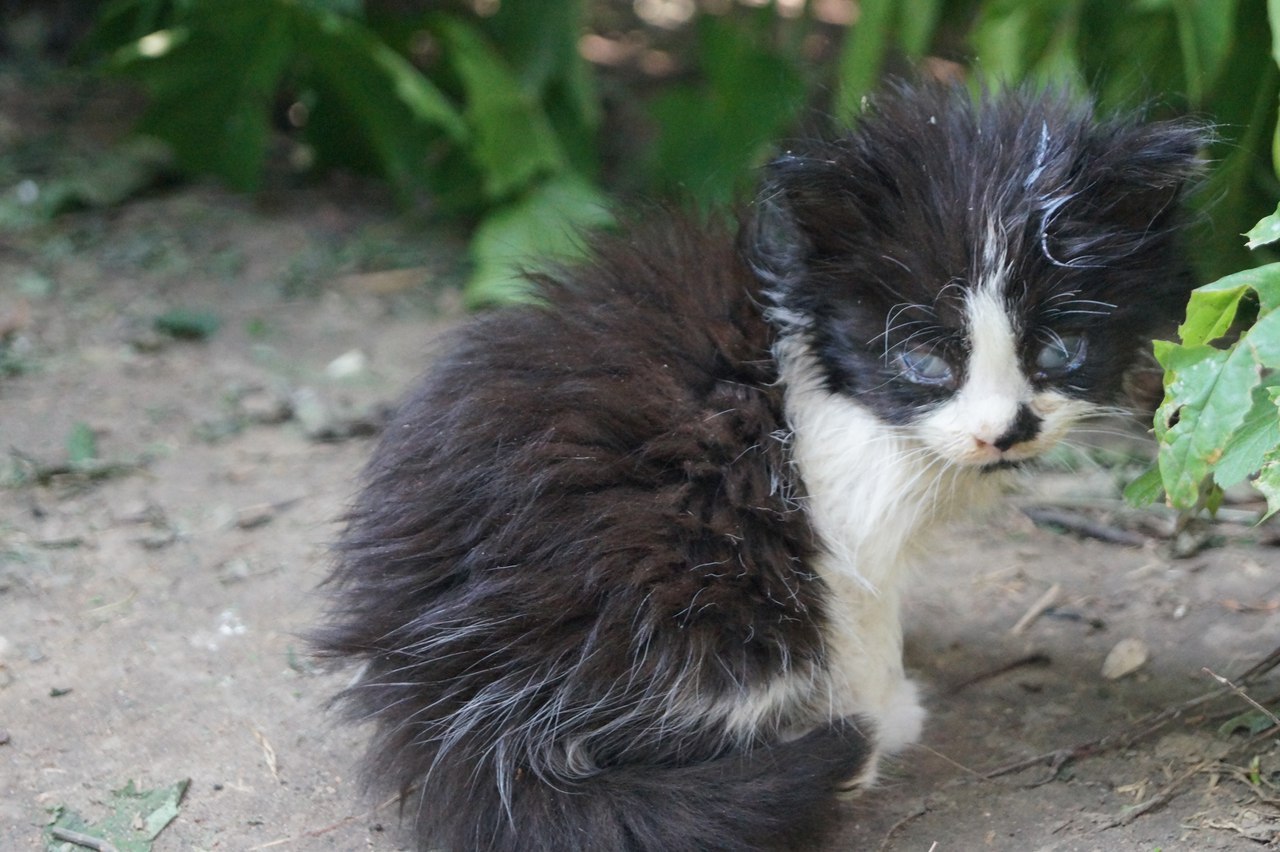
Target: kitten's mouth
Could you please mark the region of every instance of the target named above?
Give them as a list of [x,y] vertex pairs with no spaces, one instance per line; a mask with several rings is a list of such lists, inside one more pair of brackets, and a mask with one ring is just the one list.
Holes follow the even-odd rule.
[[1021,467],[1026,463],[1027,459],[1004,459],[983,465],[979,468],[982,473],[991,473],[1003,470],[1016,469]]

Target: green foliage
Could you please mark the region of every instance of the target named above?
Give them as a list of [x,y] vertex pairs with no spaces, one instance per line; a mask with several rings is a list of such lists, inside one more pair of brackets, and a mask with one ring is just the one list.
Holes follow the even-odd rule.
[[753,167],[760,164],[782,133],[794,122],[804,105],[807,85],[796,58],[770,47],[773,10],[763,9],[743,20],[706,16],[697,21],[697,59],[701,73],[695,81],[672,86],[651,103],[650,112],[661,131],[648,166],[651,187],[668,194],[683,193],[705,204],[726,204],[741,195]]
[[480,224],[473,238],[471,248],[475,268],[467,294],[468,305],[472,307],[522,300],[527,297],[527,283],[520,273],[532,263],[552,262],[574,255],[579,247],[578,234],[568,223],[583,227],[604,227],[612,223],[606,199],[593,185],[579,177],[569,175],[542,183],[520,200],[497,210]]
[[[1135,502],[1149,502],[1164,492],[1170,505],[1187,510],[1217,507],[1224,489],[1248,480],[1266,498],[1268,517],[1280,508],[1280,263],[1270,263],[1229,274],[1193,292],[1177,343],[1157,341],[1155,354],[1165,371],[1165,398],[1155,416],[1155,432],[1160,444],[1156,469],[1132,484],[1126,493]],[[1280,130],[1274,118],[1276,66],[1280,61],[1280,0],[1269,0],[1271,44],[1266,71],[1261,74],[1251,123],[1242,138],[1251,149],[1266,139],[1272,146]],[[1218,168],[1215,181],[1229,193],[1224,205],[1230,213],[1242,207],[1241,184],[1250,168],[1237,152]],[[1280,240],[1280,212],[1279,208],[1245,233],[1248,249],[1258,249]],[[1211,64],[1216,56],[1211,52],[1199,60]],[[1280,171],[1280,157],[1273,156],[1273,165]],[[1192,4],[1188,18],[1201,9]],[[1187,25],[1204,22],[1201,15]]]
[[[1269,515],[1280,509],[1280,309],[1280,262],[1232,274],[1193,292],[1185,321],[1179,329],[1180,343],[1157,341],[1155,355],[1165,371],[1166,396],[1155,417],[1155,431],[1160,444],[1158,460],[1159,480],[1171,504],[1182,509],[1217,505],[1221,490],[1250,479],[1267,500]],[[1158,493],[1152,476],[1129,489],[1131,499],[1152,500]],[[1254,229],[1258,233],[1274,233],[1278,225],[1274,215]],[[1254,316],[1241,323],[1245,310]]]
[[[213,173],[235,188],[250,190],[260,187],[276,128],[287,115],[300,150],[324,166],[351,168],[385,176],[406,203],[425,192],[445,211],[498,219],[488,230],[502,232],[517,215],[558,215],[560,230],[600,223],[598,197],[590,205],[567,203],[550,208],[538,199],[593,173],[597,101],[575,43],[582,21],[578,3],[554,0],[507,3],[488,21],[444,12],[368,22],[354,0],[117,0],[105,7],[90,45],[110,56],[109,67],[142,81],[151,98],[138,130],[166,141],[180,167],[191,173]],[[500,270],[491,240],[474,245],[478,274],[470,286],[474,303],[503,290],[495,281],[510,277],[510,269]],[[521,247],[536,254],[561,248],[549,221],[524,227]],[[413,62],[412,40],[428,41],[440,54],[431,75]]]

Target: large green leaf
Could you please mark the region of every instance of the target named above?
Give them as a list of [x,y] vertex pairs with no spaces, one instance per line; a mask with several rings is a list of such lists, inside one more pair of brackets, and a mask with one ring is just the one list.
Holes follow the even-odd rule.
[[317,87],[316,123],[309,128],[309,137],[331,160],[343,164],[343,148],[352,144],[347,135],[356,136],[354,144],[371,152],[379,170],[401,194],[430,185],[434,164],[430,156],[439,140],[455,145],[467,143],[469,132],[462,115],[447,97],[415,67],[358,23],[328,12],[299,7],[296,12],[299,54],[305,60],[306,78]]
[[1232,46],[1237,0],[1173,0],[1173,8],[1176,16],[1188,97],[1192,103],[1201,103],[1222,70]]
[[838,88],[836,103],[837,116],[845,123],[855,123],[863,99],[874,87],[880,76],[885,55],[888,48],[894,0],[863,0],[859,5],[860,14],[841,51],[837,70]]
[[661,191],[693,198],[708,205],[727,204],[746,186],[751,169],[761,164],[779,137],[793,121],[804,102],[805,81],[795,64],[767,47],[761,18],[733,20],[708,16],[698,21],[698,53],[702,76],[698,82],[674,86],[651,104],[650,113],[662,130],[649,165],[652,181]]
[[236,189],[254,189],[259,183],[271,129],[270,107],[294,44],[290,5],[276,0],[225,0],[196,5],[178,28],[148,34],[116,54],[115,66],[142,79],[150,92],[150,103],[138,130],[168,142],[180,166],[189,172],[215,172]]
[[465,89],[465,116],[472,133],[469,154],[481,169],[485,196],[492,201],[500,201],[511,197],[544,177],[562,172],[567,166],[567,161],[536,93],[528,90],[481,32],[461,19],[440,16],[433,19],[433,25],[444,43],[448,60]]
[[608,226],[612,221],[606,198],[589,182],[579,177],[568,174],[538,185],[517,201],[495,210],[482,221],[472,239],[471,248],[474,270],[466,286],[466,302],[472,307],[518,301],[529,297],[528,284],[522,271],[549,262],[562,261],[580,254],[582,233],[587,230]]
[[[1280,432],[1275,416],[1274,391],[1280,383],[1280,309],[1280,263],[1234,274],[1194,292],[1188,308],[1188,320],[1179,328],[1183,344],[1157,343],[1156,356],[1166,371],[1166,397],[1155,417],[1155,432],[1161,443],[1158,462],[1169,501],[1178,507],[1196,506],[1205,480],[1212,474],[1218,487],[1233,485],[1271,463]],[[1225,348],[1212,345],[1232,328],[1243,299],[1257,298],[1258,319]]]
[[1077,86],[1082,82],[1081,65],[1078,53],[1083,0],[992,0],[982,6],[969,38],[984,76],[997,83],[1011,83],[1027,79]]

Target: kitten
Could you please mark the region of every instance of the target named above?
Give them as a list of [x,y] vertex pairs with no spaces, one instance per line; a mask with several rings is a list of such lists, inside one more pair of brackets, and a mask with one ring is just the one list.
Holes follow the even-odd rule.
[[374,783],[404,792],[423,850],[752,850],[811,848],[838,825],[838,792],[874,778],[877,760],[917,738],[924,714],[902,664],[899,605],[909,579],[904,567],[929,527],[997,491],[1003,470],[1036,456],[1119,393],[1124,372],[1155,330],[1175,316],[1192,285],[1176,250],[1180,198],[1197,171],[1204,130],[1182,123],[1093,122],[1087,105],[1016,90],[975,102],[961,89],[900,86],[874,101],[847,136],[790,149],[768,167],[761,192],[739,234],[674,218],[596,240],[589,261],[535,280],[539,303],[481,316],[462,328],[382,436],[337,552],[332,617],[317,639],[321,651],[365,663],[342,699],[352,717],[376,723],[367,767]]

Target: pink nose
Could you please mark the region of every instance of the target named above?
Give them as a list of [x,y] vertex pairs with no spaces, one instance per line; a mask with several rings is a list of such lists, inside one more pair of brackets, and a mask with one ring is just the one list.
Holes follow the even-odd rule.
[[1021,405],[1013,422],[999,437],[992,439],[974,436],[975,441],[979,448],[993,447],[1000,452],[1005,452],[1017,444],[1034,439],[1039,434],[1042,421],[1027,405]]

